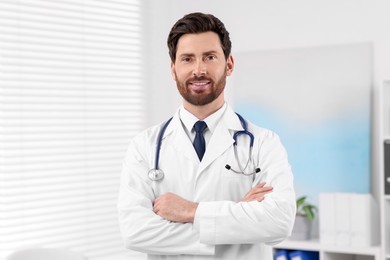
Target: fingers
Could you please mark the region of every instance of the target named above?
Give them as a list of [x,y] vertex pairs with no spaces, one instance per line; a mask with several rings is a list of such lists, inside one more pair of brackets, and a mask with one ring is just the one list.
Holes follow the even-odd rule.
[[155,200],[153,204],[153,211],[157,214],[159,208],[159,204],[157,200]]
[[252,201],[256,200],[260,202],[264,200],[266,194],[270,193],[271,191],[272,193],[272,189],[267,191],[255,193],[248,196],[243,199],[243,201],[249,202],[247,201]]
[[267,187],[256,187],[253,189],[251,190],[253,190],[253,194],[262,193],[268,193],[272,191],[273,189],[273,187],[269,186]]
[[257,188],[259,188],[259,189],[265,186],[265,184],[267,183],[263,182],[257,185],[253,188],[249,190],[249,191],[244,197],[245,199],[248,195],[249,197],[252,192],[253,194],[253,190]]
[[269,193],[273,191],[273,187],[267,186],[269,187],[265,187],[265,184],[267,183],[260,183],[249,191],[241,200],[241,202],[258,201],[260,202],[264,200],[264,196]]
[[186,200],[175,194],[171,193],[166,193],[155,199],[153,206],[153,212],[158,215],[164,219],[174,222],[178,222],[182,223],[193,222],[193,221],[197,207],[197,203]]
[[170,195],[171,194],[168,193],[164,194],[156,198],[156,199],[153,203],[153,211],[157,214],[160,208],[163,207],[164,203],[164,199],[165,201],[169,195],[170,197]]

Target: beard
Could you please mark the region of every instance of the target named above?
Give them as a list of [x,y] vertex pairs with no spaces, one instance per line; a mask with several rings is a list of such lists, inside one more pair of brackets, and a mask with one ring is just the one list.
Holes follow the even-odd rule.
[[[226,76],[227,78],[226,72],[216,81],[204,76],[197,77],[197,76],[192,77],[184,81],[179,81],[177,75],[175,71],[176,78],[176,82],[177,88],[182,97],[189,103],[196,106],[201,106],[206,105],[212,102],[219,97],[219,96],[223,91],[225,87],[226,83]],[[191,81],[206,81],[210,82],[210,87],[205,90],[197,91],[192,90],[189,86]]]

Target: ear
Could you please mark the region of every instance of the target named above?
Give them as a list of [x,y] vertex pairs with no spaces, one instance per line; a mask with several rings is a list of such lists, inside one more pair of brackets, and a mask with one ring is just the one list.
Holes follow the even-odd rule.
[[175,67],[175,65],[172,61],[171,63],[171,67],[170,65],[171,69],[171,73],[173,80],[177,81],[176,80]]
[[227,60],[227,64],[226,68],[227,76],[229,76],[233,73],[234,67],[234,59],[232,55],[230,54]]

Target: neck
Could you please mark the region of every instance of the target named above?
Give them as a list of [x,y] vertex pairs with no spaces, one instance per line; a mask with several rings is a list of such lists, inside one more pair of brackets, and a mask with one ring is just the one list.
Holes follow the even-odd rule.
[[219,97],[210,103],[202,106],[199,106],[191,104],[185,100],[183,100],[183,107],[195,116],[200,120],[204,119],[215,112],[223,106],[225,101],[224,98],[224,93],[221,93]]

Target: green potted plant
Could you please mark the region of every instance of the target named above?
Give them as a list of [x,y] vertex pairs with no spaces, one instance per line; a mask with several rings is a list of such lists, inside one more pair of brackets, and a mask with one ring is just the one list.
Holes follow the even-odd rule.
[[296,240],[306,240],[310,239],[311,228],[312,222],[315,218],[317,210],[316,206],[306,201],[307,197],[308,196],[302,196],[298,198],[297,197],[296,204],[297,209],[295,221],[291,237],[291,239]]

